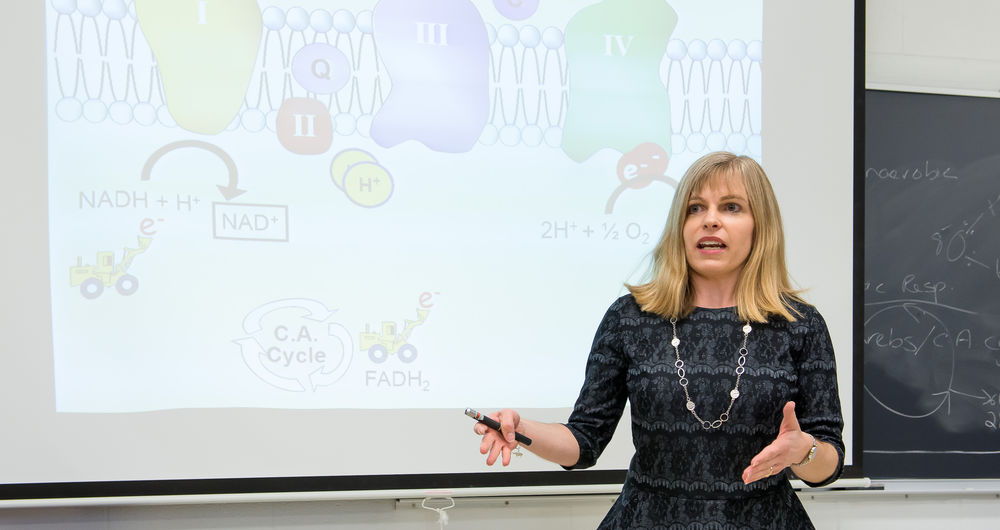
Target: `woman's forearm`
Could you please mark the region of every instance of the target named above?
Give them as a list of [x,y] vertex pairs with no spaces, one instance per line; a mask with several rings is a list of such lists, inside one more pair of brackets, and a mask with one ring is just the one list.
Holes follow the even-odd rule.
[[835,448],[828,443],[817,440],[817,445],[816,454],[812,462],[805,465],[794,465],[790,468],[797,477],[807,482],[814,483],[821,483],[832,475],[836,470],[839,464],[839,455]]
[[524,447],[543,459],[565,466],[572,466],[579,460],[580,448],[576,438],[563,423],[544,423],[522,418],[517,430],[532,439],[532,445]]

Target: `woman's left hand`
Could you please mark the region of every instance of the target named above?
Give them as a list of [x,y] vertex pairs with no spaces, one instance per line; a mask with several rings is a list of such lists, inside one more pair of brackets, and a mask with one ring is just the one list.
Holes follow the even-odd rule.
[[794,410],[795,406],[794,402],[788,401],[783,408],[783,417],[777,438],[754,457],[751,461],[750,466],[743,471],[742,478],[746,484],[777,474],[790,465],[800,463],[811,448],[812,441],[810,437],[801,430]]

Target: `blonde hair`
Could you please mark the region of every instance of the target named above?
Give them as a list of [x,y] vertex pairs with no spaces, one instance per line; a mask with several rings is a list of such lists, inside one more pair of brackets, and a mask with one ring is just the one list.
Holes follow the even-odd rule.
[[736,286],[737,315],[742,320],[764,322],[771,316],[780,316],[791,322],[801,315],[792,305],[793,301],[802,302],[798,291],[792,288],[785,261],[784,238],[779,208],[771,185],[762,167],[751,158],[726,152],[714,152],[700,158],[692,164],[683,177],[674,196],[664,231],[654,251],[651,281],[640,285],[626,285],[644,311],[656,313],[668,318],[688,316],[695,307],[694,297],[684,244],[683,229],[688,210],[687,205],[692,194],[721,180],[741,179],[745,187],[754,223],[753,240],[750,252],[745,261]]

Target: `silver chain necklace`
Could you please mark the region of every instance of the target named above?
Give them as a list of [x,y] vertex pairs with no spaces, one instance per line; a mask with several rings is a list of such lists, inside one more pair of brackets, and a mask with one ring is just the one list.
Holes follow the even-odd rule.
[[689,382],[685,375],[684,363],[679,357],[679,348],[680,340],[677,336],[676,323],[676,317],[671,317],[670,322],[673,329],[673,337],[671,343],[675,351],[676,360],[674,365],[686,398],[686,407],[705,430],[718,428],[729,419],[729,414],[735,401],[740,396],[739,387],[740,379],[745,370],[746,357],[748,352],[747,347],[747,338],[752,329],[748,321],[743,327],[743,344],[739,351],[739,355],[735,371],[736,375],[736,382],[729,394],[731,398],[729,405],[716,421],[710,421],[702,419],[695,410],[695,404],[689,395],[688,386]]

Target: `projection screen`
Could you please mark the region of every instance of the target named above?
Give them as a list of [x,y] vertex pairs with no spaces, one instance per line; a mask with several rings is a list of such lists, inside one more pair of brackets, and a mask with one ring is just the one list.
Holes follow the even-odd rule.
[[297,1],[211,0],[53,0],[12,5],[16,21],[1,52],[15,74],[1,90],[12,114],[4,135],[7,201],[3,238],[11,292],[2,302],[8,348],[2,378],[3,454],[0,479],[4,499],[178,493],[404,489],[620,483],[631,454],[627,416],[595,471],[567,472],[528,453],[507,469],[486,468],[464,408],[514,407],[536,420],[565,421],[581,384],[590,341],[607,306],[645,275],[677,181],[695,158],[719,149],[759,159],[771,176],[783,209],[791,274],[827,319],[837,351],[849,457],[853,453],[852,390],[854,15],[852,4],[777,1],[611,0],[573,2],[436,0]]

